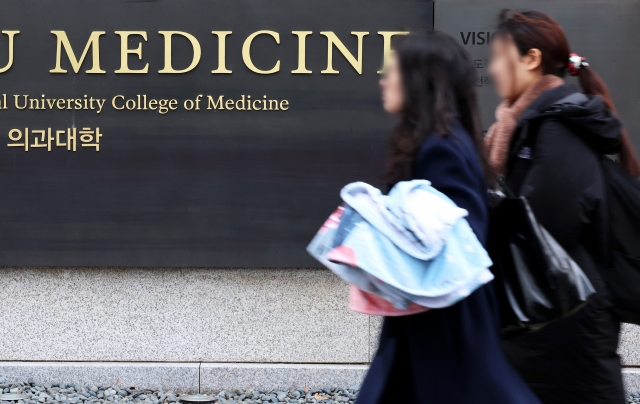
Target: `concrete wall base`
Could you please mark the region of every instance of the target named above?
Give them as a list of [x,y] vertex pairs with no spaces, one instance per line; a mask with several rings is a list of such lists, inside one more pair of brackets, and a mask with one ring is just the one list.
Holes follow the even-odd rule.
[[628,392],[640,392],[640,368],[628,368],[623,370],[623,373],[625,385],[625,390]]
[[[110,385],[116,387],[132,387],[168,390],[181,393],[216,393],[222,390],[247,389],[303,389],[307,387],[311,389],[332,386],[350,387],[360,385],[367,370],[367,365],[351,364],[287,364],[233,363],[172,363],[78,362],[0,362],[0,377],[9,382],[26,381],[31,378],[37,383],[55,382],[76,383],[88,386],[97,385]],[[623,372],[625,387],[628,392],[640,391],[640,368],[625,368]]]
[[195,392],[199,391],[200,363],[107,362],[0,362],[0,377],[10,383],[25,381],[32,379],[37,383],[73,383],[85,386],[100,385],[118,387],[132,387],[168,390],[172,390],[176,392]]
[[0,362],[0,377],[8,382],[20,382],[32,379],[37,383],[74,383],[86,386],[99,385],[108,385],[116,387],[132,387],[168,390],[185,393],[190,392],[216,393],[222,390],[290,388],[297,389],[312,388],[321,388],[329,386],[351,387],[360,385],[367,369],[368,365],[330,364],[255,364],[233,363],[188,363],[82,362]]
[[200,383],[201,392],[207,393],[239,388],[246,389],[252,388],[259,389],[288,389],[320,388],[334,386],[347,387],[360,386],[368,367],[367,365],[329,364],[242,364],[220,363],[202,363],[200,375]]
[[[0,268],[0,310],[2,317],[0,332],[0,377],[12,381],[59,382],[161,389],[179,392],[214,392],[225,389],[248,388],[315,388],[336,385],[347,387],[360,384],[376,347],[382,318],[353,313],[347,309],[348,285],[327,270],[308,269],[96,268]],[[620,336],[620,353],[624,367],[626,387],[631,391],[640,391],[640,326],[625,325]]]

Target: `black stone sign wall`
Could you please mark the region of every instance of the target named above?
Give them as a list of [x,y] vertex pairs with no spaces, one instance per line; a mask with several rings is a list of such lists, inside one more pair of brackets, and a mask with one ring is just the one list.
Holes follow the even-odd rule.
[[[385,47],[385,32],[432,29],[433,3],[419,0],[169,0],[147,1],[101,0],[1,0],[0,5],[0,72],[0,118],[0,266],[304,267],[317,265],[304,250],[315,232],[340,201],[338,192],[344,184],[360,179],[380,186],[387,139],[394,120],[382,112],[377,84]],[[328,44],[332,44],[332,66],[328,66]],[[305,43],[303,59],[300,50],[301,40]]]
[[[519,9],[535,9],[549,13],[563,25],[573,51],[588,59],[591,66],[608,84],[619,112],[627,128],[638,153],[640,152],[640,0],[586,0],[580,1],[564,0],[440,0],[435,2],[434,23],[436,29],[449,33],[459,40],[473,56],[477,66],[477,87],[481,104],[485,129],[494,121],[494,111],[499,101],[491,86],[486,64],[490,54],[489,40],[486,39],[496,26],[500,10],[504,8]],[[578,84],[575,78],[568,77],[568,81]]]

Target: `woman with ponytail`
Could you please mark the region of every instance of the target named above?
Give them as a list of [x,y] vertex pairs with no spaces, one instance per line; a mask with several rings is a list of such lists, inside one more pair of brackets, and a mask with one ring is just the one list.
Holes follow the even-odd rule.
[[[499,93],[503,100],[496,112],[496,123],[492,125],[485,139],[489,161],[496,175],[503,178],[514,193],[526,196],[538,220],[564,248],[589,277],[597,293],[580,311],[537,332],[507,340],[504,345],[507,356],[544,404],[621,404],[625,402],[621,373],[621,364],[617,352],[620,323],[613,313],[611,300],[600,272],[607,266],[607,211],[604,180],[600,164],[601,155],[616,154],[622,166],[633,175],[639,176],[640,168],[628,137],[615,113],[615,107],[606,86],[593,70],[585,58],[572,53],[562,28],[553,18],[541,12],[503,10],[492,44],[492,59],[490,70]],[[578,76],[583,96],[575,97],[579,89],[563,80],[567,73]]]

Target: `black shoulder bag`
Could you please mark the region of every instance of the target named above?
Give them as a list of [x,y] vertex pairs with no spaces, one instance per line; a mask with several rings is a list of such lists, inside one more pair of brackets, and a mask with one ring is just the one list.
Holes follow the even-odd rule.
[[506,185],[505,181],[501,177],[500,186],[506,196],[492,213],[488,249],[494,264],[492,270],[496,278],[495,282],[501,315],[503,336],[508,337],[539,330],[550,323],[568,316],[583,307],[596,291],[585,274],[553,237],[538,223],[525,197],[514,195]]

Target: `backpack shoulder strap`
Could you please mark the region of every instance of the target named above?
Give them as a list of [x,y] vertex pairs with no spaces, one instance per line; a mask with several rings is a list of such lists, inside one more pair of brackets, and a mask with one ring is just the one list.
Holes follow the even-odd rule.
[[580,105],[589,100],[587,96],[580,92],[575,92],[561,99],[555,103],[549,110],[551,112],[555,111],[559,109],[563,106],[570,105]]
[[520,137],[520,143],[525,143],[533,144],[536,131],[536,127],[540,125],[546,119],[558,116],[557,112],[561,111],[565,107],[569,105],[579,105],[589,100],[588,97],[584,94],[580,92],[575,92],[557,101],[551,106],[540,112],[527,110],[523,114],[521,118],[525,123],[522,124]]

